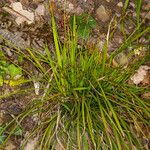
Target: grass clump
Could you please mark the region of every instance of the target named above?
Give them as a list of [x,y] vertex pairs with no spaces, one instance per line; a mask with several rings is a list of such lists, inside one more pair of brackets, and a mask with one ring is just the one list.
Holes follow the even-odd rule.
[[[60,148],[69,150],[76,149],[80,150],[97,149],[127,149],[136,148],[142,149],[143,147],[142,138],[138,137],[148,137],[143,130],[143,127],[148,128],[148,118],[150,114],[149,109],[149,102],[141,100],[140,95],[144,92],[144,88],[135,87],[127,84],[129,78],[133,71],[139,64],[131,66],[124,70],[119,67],[117,68],[112,67],[112,59],[127,46],[128,42],[130,44],[140,37],[141,33],[134,35],[133,33],[132,41],[130,41],[131,37],[127,40],[125,44],[108,58],[107,57],[107,41],[102,54],[96,48],[91,55],[88,50],[83,48],[78,48],[78,37],[76,29],[76,17],[73,18],[73,28],[71,32],[67,27],[66,30],[66,38],[63,44],[59,41],[59,37],[57,31],[53,14],[52,17],[52,27],[56,53],[54,57],[52,57],[50,51],[46,45],[45,47],[46,55],[43,55],[31,49],[27,49],[29,55],[25,54],[24,56],[33,63],[42,75],[42,79],[40,81],[44,88],[43,93],[41,97],[33,100],[23,113],[22,113],[5,127],[6,129],[17,120],[19,125],[28,115],[38,114],[38,125],[34,128],[32,133],[27,139],[35,135],[39,138],[37,144],[41,150],[56,149]],[[17,125],[14,128],[6,139],[4,143],[16,129]]]

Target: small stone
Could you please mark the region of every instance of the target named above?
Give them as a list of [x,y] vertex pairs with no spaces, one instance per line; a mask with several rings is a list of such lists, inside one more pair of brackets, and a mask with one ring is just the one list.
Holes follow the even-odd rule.
[[22,4],[19,2],[15,2],[10,5],[12,8],[13,9],[18,12],[22,11],[23,9]]
[[103,5],[101,5],[101,7],[100,5],[96,11],[97,18],[103,22],[104,22],[108,21],[110,17],[109,14]]
[[[11,11],[13,12],[10,13],[17,17],[16,20],[15,20],[18,25],[19,25],[26,21],[29,25],[30,24],[34,22],[34,13],[23,9],[22,4],[19,2],[15,2],[11,4],[12,9],[16,12]],[[4,7],[2,8],[9,12],[9,8],[8,7]],[[16,14],[18,13],[21,15]]]
[[20,79],[22,75],[18,75],[20,74],[16,75],[13,79],[15,80],[19,80]]
[[150,20],[149,22],[150,18],[150,10],[149,12],[145,12],[147,13],[143,12],[141,14],[141,18],[148,20],[147,23],[147,25],[150,25]]
[[68,9],[72,10],[73,8],[74,10],[74,7],[72,3],[71,2],[68,6]]
[[123,4],[124,3],[120,2],[116,5],[119,7],[123,7]]
[[78,7],[71,12],[78,15],[79,15],[83,13],[85,11],[80,7]]
[[35,139],[29,139],[27,143],[24,148],[24,150],[34,150],[35,149],[38,142],[38,137],[33,138]]
[[66,12],[70,12],[73,11],[74,7],[74,5],[73,4],[68,2],[67,4],[66,2]]
[[115,57],[115,61],[120,65],[122,66],[126,66],[128,63],[128,58],[125,53],[122,52],[120,53]]
[[44,16],[45,12],[45,8],[43,4],[39,4],[35,11],[37,14],[37,15]]
[[117,13],[115,13],[117,17],[120,17],[121,15],[122,14],[115,12]]
[[148,12],[145,17],[146,19],[150,20],[150,12]]
[[130,7],[131,5],[134,9],[135,8],[135,4],[132,2],[130,2]]
[[41,83],[37,82],[34,81],[35,94],[38,95],[39,95],[39,92],[40,84]]
[[6,52],[9,57],[11,57],[13,54],[9,48],[6,48]]
[[150,1],[147,5],[143,6],[143,9],[148,11],[149,9],[150,11]]
[[28,5],[30,6],[29,7],[33,9],[37,9],[38,5],[36,3],[32,3]]

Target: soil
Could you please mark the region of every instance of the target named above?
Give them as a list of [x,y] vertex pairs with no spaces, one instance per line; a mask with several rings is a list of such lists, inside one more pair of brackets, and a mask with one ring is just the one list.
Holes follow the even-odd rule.
[[[66,0],[66,5],[64,8],[64,0],[61,1],[57,0],[53,0],[51,5],[53,5],[54,11],[55,16],[60,37],[63,43],[64,36],[63,19],[63,15],[66,10],[67,18],[74,14],[79,15],[83,13],[87,13],[91,15],[95,19],[97,23],[97,27],[93,29],[89,39],[87,43],[89,42],[89,45],[94,44],[99,40],[99,48],[100,50],[106,37],[110,21],[114,18],[114,27],[115,31],[114,38],[110,41],[109,46],[110,51],[114,50],[122,43],[124,38],[120,28],[120,21],[125,15],[122,11],[124,0],[70,0]],[[26,47],[31,47],[39,50],[39,52],[44,54],[43,45],[47,43],[50,50],[51,48],[51,53],[54,53],[53,35],[52,34],[49,14],[45,7],[44,15],[38,15],[32,24],[28,24],[26,21],[18,25],[15,20],[17,15],[13,15],[13,13],[5,10],[4,7],[8,7],[9,8],[12,3],[17,2],[21,2],[23,9],[27,10],[31,12],[35,12],[39,5],[47,6],[51,4],[50,3],[46,0],[0,0],[0,34],[10,41],[23,51]],[[8,94],[17,90],[21,89],[25,91],[30,85],[26,85],[22,86],[12,87],[5,83],[0,89],[0,125],[10,121],[14,117],[18,116],[22,112],[23,112],[31,101],[31,99],[38,97],[34,92],[28,93],[25,92],[18,94],[13,95],[8,98],[2,98],[1,100],[1,95]],[[145,26],[150,25],[150,13],[149,15],[150,4],[149,0],[143,0],[142,10],[141,14],[143,19],[145,18]],[[15,150],[19,149],[19,146],[24,137],[22,136],[18,137],[14,136],[10,138],[5,150]],[[5,47],[14,49],[4,40],[0,39],[0,45],[6,46],[0,50],[4,51],[10,60],[17,62],[17,55],[12,51],[7,51]],[[24,134],[28,131],[29,133],[32,128],[37,122],[32,117],[28,117],[22,122],[22,126],[24,129]],[[126,17],[132,18],[132,21],[136,22],[135,7],[133,0],[130,3],[129,8],[126,12]],[[37,74],[37,70],[27,62],[22,64],[23,68],[30,72],[30,77]],[[130,34],[134,29],[136,27],[131,24],[130,20],[127,20],[125,27],[126,34]],[[105,12],[100,12],[105,15],[101,16],[98,12],[98,10],[102,10]],[[144,44],[147,44],[147,40],[143,37]],[[11,146],[7,146],[10,144],[11,142]]]

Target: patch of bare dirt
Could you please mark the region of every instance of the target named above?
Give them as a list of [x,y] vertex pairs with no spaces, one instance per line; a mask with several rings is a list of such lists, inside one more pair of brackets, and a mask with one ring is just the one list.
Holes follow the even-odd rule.
[[[57,0],[53,0],[51,4],[46,0],[0,0],[0,34],[10,41],[15,45],[22,50],[28,47],[39,50],[40,53],[45,53],[43,48],[45,43],[47,43],[52,53],[54,53],[54,47],[49,14],[48,12],[49,5],[53,5],[53,7],[59,33],[63,40],[64,36],[63,15],[66,10],[67,14],[67,18],[74,14],[78,15],[84,12],[89,13],[94,17],[97,22],[98,26],[92,31],[92,35],[88,43],[89,47],[93,45],[98,41],[99,48],[101,49],[104,43],[107,34],[109,22],[114,18],[113,22],[114,30],[116,30],[114,38],[110,41],[109,46],[110,51],[112,51],[118,47],[123,41],[123,35],[122,35],[119,23],[124,14],[122,14],[122,9],[124,0],[85,0],[66,0],[66,4],[64,4],[64,0],[61,1]],[[28,105],[31,101],[31,99],[35,98],[36,96],[34,92],[28,94],[22,93],[5,98],[0,99],[0,125],[7,122],[11,120],[13,115],[15,117],[25,110]],[[142,18],[146,17],[145,21],[145,25],[149,25],[150,15],[148,11],[150,8],[150,2],[147,0],[143,0],[142,13]],[[18,149],[21,141],[23,137],[15,138],[17,137],[12,137],[11,141],[6,145],[5,150]],[[1,48],[12,61],[17,61],[17,57],[14,52],[8,53],[5,48],[13,48],[4,40],[0,39],[0,44],[6,47],[2,48]],[[22,124],[23,128],[29,132],[36,123],[33,118],[27,117]],[[28,88],[28,85],[24,87],[19,87],[13,88],[7,85],[2,86],[4,87],[0,87],[0,95],[12,92],[18,89],[23,89]],[[135,4],[131,0],[129,7],[129,9],[125,14],[130,17],[135,21]],[[32,74],[35,75],[37,71],[35,68],[26,61],[22,66],[25,69]],[[127,21],[126,28],[125,30],[130,34],[135,28],[131,22]],[[149,97],[149,92],[142,96],[145,98]],[[29,17],[28,13],[33,15],[33,19]],[[18,3],[18,6],[11,6]],[[22,8],[19,11],[19,5]],[[144,42],[147,39],[143,39]],[[46,9],[45,6],[48,6]]]

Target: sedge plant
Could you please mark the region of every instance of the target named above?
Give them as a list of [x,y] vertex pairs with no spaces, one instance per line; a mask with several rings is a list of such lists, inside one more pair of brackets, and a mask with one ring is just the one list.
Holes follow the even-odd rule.
[[3,133],[8,127],[13,126],[12,130],[3,143],[3,146],[12,134],[13,134],[17,127],[15,124],[16,119],[19,125],[20,125],[26,117],[36,114],[38,115],[38,123],[33,129],[32,133],[28,136],[22,145],[22,149],[24,149],[25,144],[34,137],[38,137],[37,146],[40,150],[57,149],[74,150],[72,149],[83,150],[88,150],[93,149],[97,150],[104,149],[120,150],[125,149],[132,149],[136,147],[138,149],[143,149],[143,142],[139,135],[146,138],[147,136],[143,130],[142,127],[148,128],[149,123],[148,120],[150,114],[148,101],[143,100],[140,96],[146,89],[127,84],[129,78],[133,72],[142,62],[136,62],[136,66],[132,65],[125,70],[120,67],[114,67],[111,65],[114,57],[121,52],[130,44],[143,35],[149,28],[140,33],[131,35],[121,47],[108,58],[107,54],[109,37],[105,44],[102,52],[95,48],[92,54],[84,47],[78,47],[78,35],[76,21],[76,16],[73,17],[73,26],[71,31],[66,25],[66,34],[63,45],[60,41],[53,12],[51,10],[51,19],[53,36],[55,47],[55,54],[53,57],[47,45],[45,45],[45,55],[39,53],[39,52],[29,48],[27,49],[28,55],[22,53],[20,54],[30,61],[39,71],[42,75],[41,83],[44,88],[43,92],[40,97],[33,99],[24,112],[23,112],[14,119],[0,132]]

